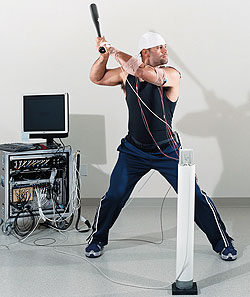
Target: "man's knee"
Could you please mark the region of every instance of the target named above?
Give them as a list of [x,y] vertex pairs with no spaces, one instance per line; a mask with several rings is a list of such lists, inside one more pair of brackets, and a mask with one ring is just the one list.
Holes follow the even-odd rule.
[[120,186],[113,190],[112,191],[110,190],[106,193],[106,197],[105,199],[110,202],[118,204],[122,202],[121,201],[129,194],[127,194],[127,190],[123,187]]

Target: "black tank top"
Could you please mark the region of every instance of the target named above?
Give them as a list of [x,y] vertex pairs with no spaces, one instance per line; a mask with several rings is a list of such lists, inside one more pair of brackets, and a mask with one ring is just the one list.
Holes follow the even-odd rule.
[[[137,96],[126,81],[126,100],[129,112],[128,133],[126,139],[133,144],[143,150],[151,150],[157,147],[156,146],[147,128],[148,124],[149,129],[158,145],[162,147],[169,143],[170,139],[166,128],[166,124],[157,118],[141,103],[141,107],[140,107]],[[135,91],[137,82],[138,91],[139,95],[148,107],[164,121],[164,111],[167,122],[170,127],[172,126],[172,120],[176,104],[168,99],[163,91],[163,98],[164,110],[163,109],[160,91],[161,91],[160,87],[147,82],[141,82],[135,77],[129,74],[127,78]],[[145,120],[143,117],[143,112],[145,116]]]

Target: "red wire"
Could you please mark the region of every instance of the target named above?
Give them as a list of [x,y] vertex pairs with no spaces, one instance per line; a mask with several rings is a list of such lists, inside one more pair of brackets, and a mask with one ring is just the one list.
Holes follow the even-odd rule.
[[177,153],[178,147],[178,146],[175,140],[172,135],[171,130],[170,131],[169,126],[166,119],[166,115],[164,106],[163,97],[163,86],[159,87],[161,88],[158,88],[160,93],[162,106],[163,112],[163,116],[164,120],[166,123],[166,130],[171,141],[172,145],[172,147],[175,151],[177,155],[178,156],[179,156],[178,151]]
[[[151,132],[145,115],[142,108],[139,97],[138,92],[138,79],[137,77],[136,84],[136,90],[138,103],[140,107],[144,122],[146,125],[147,130],[159,151],[166,157],[172,159],[177,160],[179,159],[169,156],[163,152],[154,138]],[[170,139],[173,138],[172,135],[169,135],[169,131],[170,131],[167,123],[165,117],[165,112],[163,108],[164,120],[166,123],[166,128],[167,132],[170,137]],[[178,157],[178,155],[176,149],[175,150],[175,151]],[[161,92],[160,94],[162,95]],[[162,96],[161,97],[162,99]]]

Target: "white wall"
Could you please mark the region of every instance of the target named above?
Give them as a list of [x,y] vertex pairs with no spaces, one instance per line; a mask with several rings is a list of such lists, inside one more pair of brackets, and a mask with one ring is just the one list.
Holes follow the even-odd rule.
[[[174,127],[180,133],[184,147],[194,149],[198,176],[202,187],[211,195],[217,197],[250,197],[249,173],[250,169],[250,156],[248,152],[250,145],[249,127],[250,121],[250,82],[248,73],[250,68],[250,24],[249,17],[250,5],[248,0],[212,0],[208,1],[190,0],[163,1],[97,0],[102,32],[110,42],[118,48],[133,54],[136,53],[138,37],[147,30],[156,30],[166,38],[169,49],[170,63],[182,70],[181,96],[177,106]],[[119,87],[102,87],[91,84],[88,76],[91,65],[98,55],[95,49],[95,40],[96,34],[90,15],[89,8],[90,0],[0,0],[0,73],[1,127],[0,142],[21,142],[21,97],[23,93],[56,92],[66,91],[70,93],[70,111],[71,127],[70,138],[64,141],[82,152],[82,163],[88,164],[89,174],[83,181],[83,188],[82,192],[84,197],[100,197],[108,186],[109,177],[117,157],[116,148],[127,130],[127,110],[123,95]],[[162,197],[165,193],[168,185],[156,172],[147,184],[140,190],[147,177],[143,179],[135,190],[134,197]],[[110,66],[116,66],[115,62],[111,61]]]

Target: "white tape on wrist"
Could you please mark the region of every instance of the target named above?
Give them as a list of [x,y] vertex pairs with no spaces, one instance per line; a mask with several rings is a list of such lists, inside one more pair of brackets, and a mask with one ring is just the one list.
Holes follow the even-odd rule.
[[111,47],[111,44],[108,42],[102,42],[100,45],[100,47],[104,47],[104,45],[107,49]]

